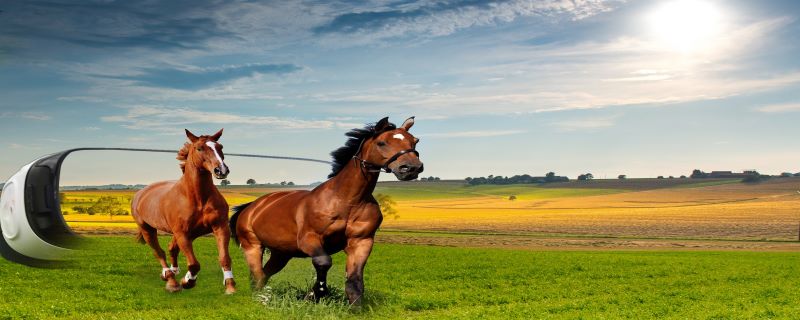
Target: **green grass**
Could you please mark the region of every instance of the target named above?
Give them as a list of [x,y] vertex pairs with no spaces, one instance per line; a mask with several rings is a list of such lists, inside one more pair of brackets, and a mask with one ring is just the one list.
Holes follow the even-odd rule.
[[166,293],[158,276],[160,271],[148,247],[136,244],[129,237],[98,237],[91,240],[91,250],[80,254],[81,266],[62,270],[31,269],[0,260],[0,319],[63,318],[84,319],[169,319],[358,318],[525,318],[637,318],[712,319],[795,318],[800,310],[800,277],[800,253],[698,252],[520,251],[515,250],[452,248],[405,245],[376,245],[366,272],[367,299],[365,307],[358,311],[349,310],[343,295],[343,255],[337,253],[329,278],[334,298],[319,304],[298,300],[314,278],[309,259],[296,259],[270,282],[271,292],[254,295],[249,288],[242,256],[238,249],[233,250],[235,273],[239,282],[239,292],[231,297],[222,295],[221,277],[212,238],[201,238],[194,243],[203,267],[197,288],[174,294]]

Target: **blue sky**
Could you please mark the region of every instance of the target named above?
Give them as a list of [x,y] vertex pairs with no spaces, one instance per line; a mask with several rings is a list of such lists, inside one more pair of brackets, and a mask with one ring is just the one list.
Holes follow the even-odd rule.
[[[209,135],[224,126],[223,143],[227,152],[275,154],[328,159],[328,153],[342,144],[346,130],[386,116],[398,123],[413,115],[418,118],[412,132],[421,138],[419,149],[428,174],[450,179],[471,176],[557,173],[572,176],[591,171],[596,177],[676,175],[687,174],[693,169],[718,170],[757,169],[765,173],[800,172],[800,58],[800,6],[794,1],[621,1],[577,0],[484,2],[467,0],[442,2],[408,1],[324,2],[312,1],[181,1],[157,2],[123,1],[71,2],[6,1],[0,4],[0,141],[0,181],[39,156],[73,147],[112,146],[178,149],[185,139],[182,128]],[[63,184],[140,183],[177,178],[180,172],[172,155],[95,152],[75,155],[67,160]],[[302,183],[323,180],[330,169],[322,164],[228,158],[233,183],[291,180]]]

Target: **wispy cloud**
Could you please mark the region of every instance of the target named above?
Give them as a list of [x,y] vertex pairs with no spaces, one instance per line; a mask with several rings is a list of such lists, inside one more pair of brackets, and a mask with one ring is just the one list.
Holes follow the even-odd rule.
[[76,102],[98,103],[104,102],[108,101],[105,99],[100,97],[90,96],[62,96],[64,97],[59,97],[56,99],[57,101]]
[[174,131],[175,126],[194,124],[221,124],[244,125],[259,125],[271,129],[325,129],[337,126],[337,122],[326,120],[305,120],[267,116],[253,116],[229,113],[201,111],[187,108],[174,108],[159,106],[138,106],[127,109],[127,114],[101,117],[101,120],[105,122],[120,123],[123,127],[131,129],[162,131]]
[[577,119],[567,120],[551,123],[555,127],[560,131],[567,132],[585,130],[589,130],[605,128],[611,127],[615,125],[615,121],[616,117],[599,117],[595,118]]
[[187,68],[183,69],[171,68],[143,68],[141,74],[125,76],[118,76],[98,75],[100,77],[134,81],[136,84],[148,86],[172,88],[177,89],[198,89],[205,88],[219,83],[241,78],[250,77],[259,74],[284,74],[294,72],[302,69],[301,67],[291,64],[247,64],[249,65],[228,66],[209,68]]
[[432,133],[418,135],[421,137],[429,138],[469,138],[490,137],[505,136],[510,135],[514,135],[526,133],[526,131],[522,130],[489,130],[485,131],[460,131],[454,132]]
[[463,0],[447,2],[427,2],[408,4],[402,7],[393,7],[342,13],[329,22],[313,29],[316,34],[340,34],[347,35],[335,39],[360,39],[360,41],[404,37],[435,37],[448,35],[460,30],[472,27],[493,25],[500,22],[509,22],[521,17],[535,16],[576,20],[592,16],[612,9],[617,1],[590,0],[570,1],[565,0],[547,1],[521,1],[490,2],[474,0]]
[[796,112],[800,111],[800,103],[787,103],[783,104],[777,104],[767,105],[756,108],[757,111],[765,113],[777,113]]
[[0,118],[20,118],[34,120],[42,121],[51,120],[52,118],[51,116],[41,112],[0,112]]

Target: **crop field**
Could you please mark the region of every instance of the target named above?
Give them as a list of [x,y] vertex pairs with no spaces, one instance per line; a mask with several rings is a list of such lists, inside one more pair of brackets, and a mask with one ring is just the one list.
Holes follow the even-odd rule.
[[[647,179],[579,181],[538,185],[491,185],[469,186],[459,182],[392,182],[380,184],[374,193],[389,195],[393,200],[397,215],[387,217],[382,228],[385,240],[398,243],[409,243],[410,239],[426,244],[550,248],[600,248],[658,248],[769,249],[789,250],[800,249],[797,242],[800,230],[800,178],[782,178],[755,184],[744,184],[737,180]],[[130,216],[120,216],[75,214],[71,208],[77,205],[87,205],[104,196],[131,198],[133,191],[65,191],[63,209],[68,212],[67,220],[77,231],[100,234],[124,232],[135,227]],[[221,189],[231,206],[253,200],[259,195],[283,189],[271,188],[228,187]],[[463,234],[482,241],[463,241]],[[126,202],[119,205],[126,208],[130,205]]]
[[317,304],[299,299],[311,285],[314,274],[309,259],[296,259],[283,271],[270,280],[270,290],[252,292],[248,285],[245,263],[238,249],[232,250],[239,291],[231,296],[224,296],[212,238],[200,238],[194,243],[202,268],[197,287],[174,294],[166,293],[158,276],[160,270],[148,247],[135,243],[131,236],[100,236],[90,238],[85,251],[79,253],[72,265],[64,269],[30,269],[0,260],[0,319],[215,319],[314,318],[470,319],[603,318],[716,319],[795,318],[800,310],[800,277],[800,252],[634,251],[549,251],[443,247],[413,245],[379,244],[375,247],[365,274],[367,295],[362,309],[350,309],[343,295],[343,254],[336,254],[329,278],[333,297]]

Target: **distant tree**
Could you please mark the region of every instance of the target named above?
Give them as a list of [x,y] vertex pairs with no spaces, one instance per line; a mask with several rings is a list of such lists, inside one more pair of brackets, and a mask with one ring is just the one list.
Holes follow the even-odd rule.
[[767,175],[762,175],[757,172],[753,172],[755,173],[749,174],[744,178],[743,178],[741,182],[746,183],[756,183],[761,182],[765,180],[767,180],[771,178],[771,176]]
[[468,184],[470,184],[473,179],[472,177],[467,177],[466,179],[465,177],[465,182]]
[[223,187],[227,186],[231,184],[229,180],[225,179],[223,179],[222,181],[221,179],[220,185]]
[[247,185],[251,185],[251,186],[256,184],[256,180],[255,180],[251,178],[247,180],[246,183]]
[[425,177],[420,178],[421,181],[427,181],[427,178]]
[[86,213],[86,208],[81,206],[76,206],[72,208],[72,210],[78,213]]
[[440,181],[441,180],[440,177],[435,177],[434,180],[436,181]]
[[490,180],[494,178],[494,175],[489,175],[487,178]]
[[671,175],[667,178],[672,179],[676,178],[675,177]]
[[508,200],[513,201],[517,199],[516,195],[510,195],[508,199]]
[[709,175],[708,174],[698,169],[694,169],[690,177],[694,179],[695,178],[705,178]]
[[374,196],[379,205],[383,216],[388,217],[392,217],[395,219],[399,219],[398,211],[395,209],[396,203],[389,195],[379,193]]
[[800,177],[800,172],[796,173],[793,175],[796,177]]
[[658,176],[657,179],[664,179],[664,176]]
[[587,178],[585,174],[580,174],[579,176],[578,174],[577,180],[579,181],[583,181],[587,180]]
[[578,176],[578,180],[580,181],[584,181],[591,180],[595,177],[590,173],[585,173],[587,174],[582,174]]
[[435,179],[435,177],[431,176],[429,177],[428,178],[429,181],[434,181]]
[[281,181],[280,184],[282,186],[284,186],[288,183],[285,181]]
[[619,175],[618,178],[619,180],[623,180],[627,179],[627,176],[623,174]]
[[782,172],[780,176],[785,178],[786,177],[792,177],[792,173],[788,172]]
[[682,175],[681,174],[680,179],[685,179],[688,177],[686,175]]
[[293,186],[296,184],[292,181],[290,181],[286,184],[289,186]]

